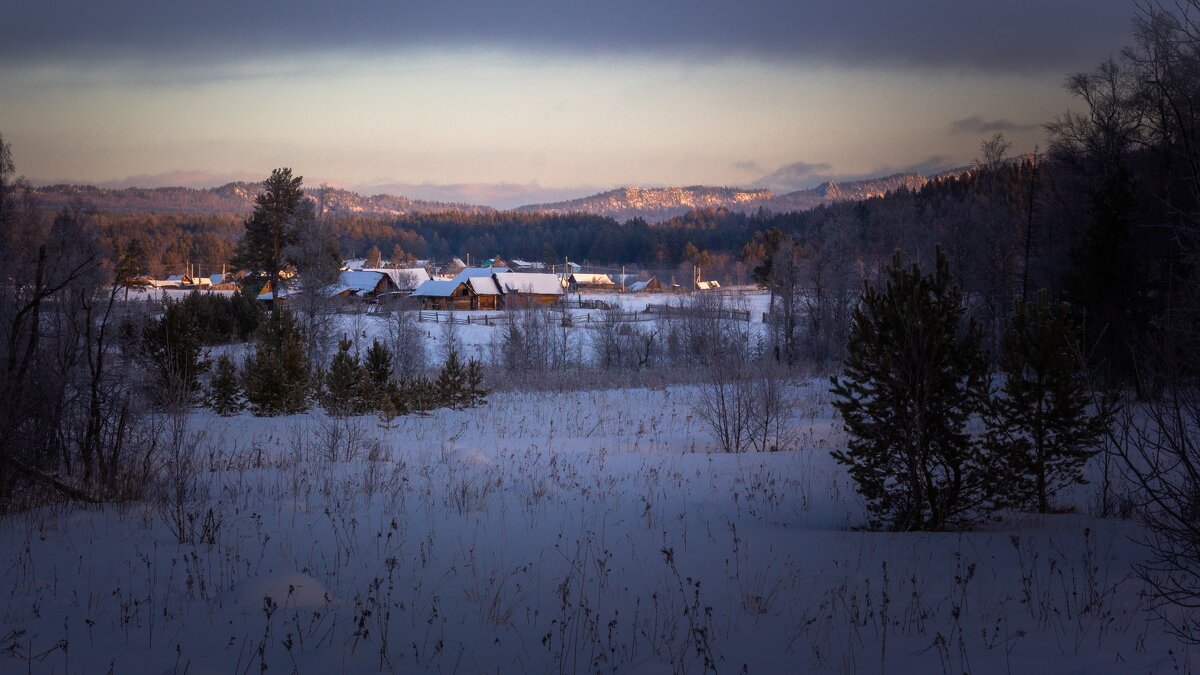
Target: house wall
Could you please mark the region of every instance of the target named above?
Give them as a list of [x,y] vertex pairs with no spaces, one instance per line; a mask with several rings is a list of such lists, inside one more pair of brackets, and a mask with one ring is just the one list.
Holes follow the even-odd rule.
[[471,308],[477,310],[494,310],[498,309],[498,304],[497,300],[499,296],[493,295],[477,295],[472,297],[472,303]]
[[549,306],[556,304],[564,297],[560,295],[517,293],[511,293],[504,296],[504,303],[506,307],[515,308],[519,308],[530,305]]

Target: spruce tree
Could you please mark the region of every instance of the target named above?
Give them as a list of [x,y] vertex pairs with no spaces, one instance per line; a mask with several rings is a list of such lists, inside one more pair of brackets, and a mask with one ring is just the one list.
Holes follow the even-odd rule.
[[259,326],[256,349],[247,359],[244,366],[243,387],[247,401],[256,415],[292,414],[307,411],[309,404],[309,367],[304,348],[304,331],[290,311],[277,311],[275,319]]
[[368,406],[370,383],[366,373],[356,356],[350,353],[351,341],[343,339],[339,344],[339,348],[332,360],[328,371],[324,376],[324,390],[322,403],[330,414],[340,416],[359,414]]
[[1052,495],[1071,483],[1083,483],[1082,469],[1087,460],[1095,454],[1111,420],[1111,412],[1106,402],[1101,402],[1101,410],[1089,411],[1090,398],[1080,359],[1080,329],[1072,318],[1069,306],[1050,301],[1043,290],[1032,303],[1019,302],[1003,338],[1000,365],[1003,382],[989,421],[989,437],[996,451],[1007,463],[1010,479],[1005,481],[1009,499],[1015,503],[1033,503],[1041,514],[1048,512]]
[[208,405],[221,416],[235,415],[241,408],[241,395],[238,383],[238,374],[236,365],[227,354],[222,354],[215,361],[209,388]]
[[968,421],[981,412],[986,398],[987,364],[980,347],[981,333],[972,321],[963,326],[964,304],[960,291],[952,286],[946,256],[938,249],[934,275],[924,276],[916,265],[905,269],[897,252],[882,291],[866,285],[861,303],[854,313],[843,375],[832,379],[835,407],[843,418],[849,436],[847,449],[833,452],[834,459],[846,466],[868,504],[872,526],[901,530],[931,530],[968,522],[991,508],[995,471],[982,443],[966,431]]

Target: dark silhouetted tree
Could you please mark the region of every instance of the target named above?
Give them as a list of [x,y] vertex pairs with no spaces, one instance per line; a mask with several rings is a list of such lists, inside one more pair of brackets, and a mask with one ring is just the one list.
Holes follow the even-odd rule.
[[849,433],[848,449],[833,452],[834,459],[847,466],[870,510],[872,525],[897,530],[933,530],[972,521],[991,508],[995,474],[983,445],[967,431],[967,423],[980,412],[986,399],[987,364],[980,348],[981,333],[972,321],[963,326],[964,297],[951,283],[947,260],[938,248],[934,274],[926,277],[916,265],[904,267],[897,252],[882,291],[866,286],[860,307],[855,310],[843,375],[833,379],[834,407],[840,412]]
[[1032,503],[1042,514],[1049,511],[1051,497],[1066,485],[1083,482],[1082,467],[1096,453],[1111,424],[1111,412],[1104,403],[1101,410],[1091,410],[1091,396],[1081,362],[1080,332],[1067,305],[1050,301],[1046,293],[1040,292],[1033,303],[1018,303],[1003,340],[999,365],[1003,380],[1000,392],[994,401],[994,413],[989,420],[989,435],[997,453],[1010,468],[1005,491],[1018,503]]

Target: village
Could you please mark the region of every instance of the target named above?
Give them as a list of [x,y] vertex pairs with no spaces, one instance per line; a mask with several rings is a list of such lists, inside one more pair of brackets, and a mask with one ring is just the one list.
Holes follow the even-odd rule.
[[[645,272],[585,272],[583,265],[568,261],[554,266],[517,259],[507,263],[497,256],[473,267],[456,256],[443,266],[426,259],[404,263],[380,261],[378,266],[370,266],[365,258],[345,259],[335,283],[316,289],[315,293],[323,298],[368,305],[398,305],[403,308],[442,312],[498,311],[534,307],[564,307],[614,309],[601,300],[582,300],[583,294],[678,295],[696,291],[716,291],[723,288],[718,280],[701,280],[699,268],[694,268],[691,282],[686,286],[677,282],[673,276],[665,284],[655,275]],[[238,292],[245,286],[257,289],[256,300],[268,311],[274,301],[284,303],[303,293],[303,280],[287,269],[280,274],[280,288],[274,293],[270,281],[264,273],[224,271],[207,275],[192,272],[189,265],[189,271],[159,279],[147,276],[136,279],[133,285],[141,289],[141,297],[165,296],[175,298],[186,292]],[[655,312],[655,305],[643,303],[649,308],[641,311]],[[577,295],[572,305],[571,294]]]

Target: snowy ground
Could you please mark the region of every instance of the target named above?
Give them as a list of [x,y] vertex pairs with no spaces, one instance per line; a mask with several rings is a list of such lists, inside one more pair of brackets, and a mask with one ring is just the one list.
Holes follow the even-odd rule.
[[804,385],[794,421],[803,436],[798,451],[736,456],[716,454],[690,407],[696,392],[685,387],[566,393],[497,393],[481,408],[399,419],[391,430],[361,417],[356,456],[329,462],[321,451],[329,423],[321,414],[267,419],[194,413],[206,495],[187,506],[209,543],[179,545],[160,507],[140,503],[96,510],[62,507],[0,520],[0,672],[226,673],[289,672],[748,672],[1075,673],[1188,672],[1200,668],[1200,654],[1167,637],[1145,612],[1130,567],[1140,559],[1135,522],[1086,517],[1091,487],[1074,496],[1079,514],[1010,517],[970,533],[894,534],[858,531],[862,505],[827,451],[842,442],[820,383]]

